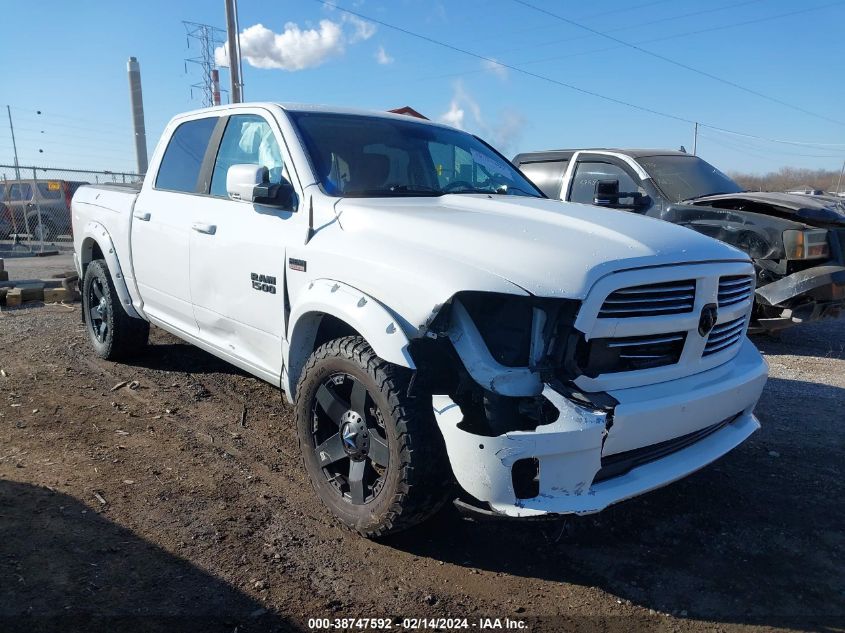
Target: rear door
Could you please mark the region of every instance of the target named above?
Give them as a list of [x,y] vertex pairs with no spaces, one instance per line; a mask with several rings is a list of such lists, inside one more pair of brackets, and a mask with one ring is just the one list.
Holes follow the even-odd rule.
[[188,334],[196,335],[198,331],[190,295],[190,262],[189,253],[192,223],[200,212],[207,197],[207,177],[202,167],[220,117],[206,116],[182,121],[177,124],[158,163],[151,166],[150,173],[156,177],[146,179],[133,211],[131,237],[133,266],[137,286],[142,299],[144,312],[152,318]]
[[301,245],[305,230],[305,215],[274,207],[229,199],[226,188],[227,170],[236,163],[267,166],[271,182],[278,183],[282,177],[293,183],[301,197],[298,181],[291,179],[288,167],[291,163],[278,125],[268,111],[259,108],[238,110],[227,118],[211,174],[208,193],[201,208],[195,208],[191,220],[190,284],[195,316],[202,339],[226,353],[234,356],[266,376],[278,379],[282,368],[281,350],[284,333],[284,280],[287,246],[295,239]]

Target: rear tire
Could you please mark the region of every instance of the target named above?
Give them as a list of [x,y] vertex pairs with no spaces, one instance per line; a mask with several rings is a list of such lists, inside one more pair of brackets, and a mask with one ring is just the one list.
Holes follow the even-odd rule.
[[58,230],[52,221],[42,218],[40,225],[39,225],[37,216],[29,219],[33,237],[36,241],[47,242],[54,242],[58,236]]
[[430,394],[408,395],[412,371],[380,359],[362,337],[350,336],[331,341],[321,346],[311,355],[299,379],[295,407],[299,443],[304,465],[316,493],[335,517],[347,527],[370,539],[407,529],[426,520],[441,507],[449,495],[452,478],[444,442],[434,418]]
[[82,293],[82,306],[86,330],[97,355],[108,360],[116,360],[130,357],[139,353],[149,341],[149,323],[143,320],[130,317],[121,304],[107,266],[104,260],[95,260],[90,263],[85,272]]

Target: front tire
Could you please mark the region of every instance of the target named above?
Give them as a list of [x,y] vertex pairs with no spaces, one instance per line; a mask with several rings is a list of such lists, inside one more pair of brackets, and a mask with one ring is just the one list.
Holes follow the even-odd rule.
[[122,307],[110,274],[104,260],[95,260],[90,263],[85,272],[82,295],[82,306],[85,324],[89,339],[99,357],[109,360],[116,360],[130,357],[139,353],[148,342],[149,334],[149,322],[130,317]]
[[318,348],[310,357],[299,379],[296,397],[296,422],[304,465],[316,493],[335,517],[348,527],[369,538],[379,537],[406,529],[423,522],[440,508],[450,492],[451,472],[443,440],[435,421],[430,396],[408,394],[412,371],[380,359],[362,337],[350,336],[331,341]]

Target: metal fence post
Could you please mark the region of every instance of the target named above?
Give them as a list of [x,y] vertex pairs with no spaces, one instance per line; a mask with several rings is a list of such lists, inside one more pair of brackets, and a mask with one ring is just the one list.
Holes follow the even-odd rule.
[[5,172],[3,175],[3,196],[0,196],[0,203],[5,204],[9,215],[9,220],[11,224],[10,229],[11,233],[9,237],[11,240],[14,233],[14,242],[17,243],[18,237],[17,219],[14,210],[14,208],[11,204],[11,196],[10,187]]
[[37,214],[37,224],[39,235],[41,253],[44,253],[44,244],[46,236],[42,221],[40,199],[40,191],[38,190],[37,175],[36,168],[32,167],[33,179],[33,196],[35,203]]

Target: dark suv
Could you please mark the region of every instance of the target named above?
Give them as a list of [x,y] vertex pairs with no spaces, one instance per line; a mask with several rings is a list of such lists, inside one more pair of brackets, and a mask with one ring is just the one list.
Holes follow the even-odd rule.
[[9,233],[31,235],[34,239],[42,241],[52,241],[64,235],[71,236],[71,200],[76,190],[88,182],[59,180],[23,180],[0,180],[0,204],[6,207],[6,222],[0,221],[0,237],[9,228],[2,225],[7,224],[11,226]]
[[753,328],[774,331],[793,324],[838,315],[845,307],[845,202],[826,197],[774,192],[750,192],[701,158],[678,151],[642,149],[570,149],[519,154],[512,160],[547,196],[558,199],[626,210],[679,224],[728,243],[746,252],[754,261],[756,272],[756,297]]

